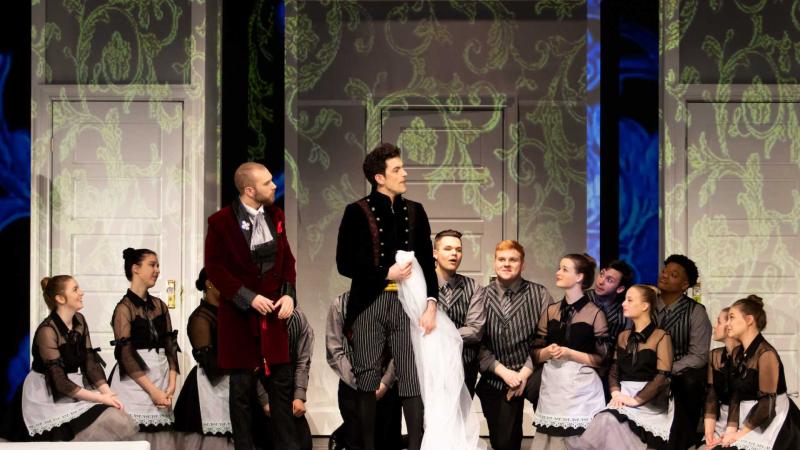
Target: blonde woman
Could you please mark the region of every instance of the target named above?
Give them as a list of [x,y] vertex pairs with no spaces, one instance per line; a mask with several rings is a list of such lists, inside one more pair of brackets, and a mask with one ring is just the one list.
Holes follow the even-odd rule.
[[673,361],[671,336],[665,331],[657,328],[652,318],[657,300],[657,293],[651,286],[633,285],[627,292],[622,305],[624,316],[633,322],[633,328],[619,333],[615,358],[609,374],[609,383],[612,397],[608,409],[596,415],[581,437],[573,437],[566,440],[567,448],[572,450],[615,449],[642,450],[647,448],[666,449],[673,420],[674,407],[669,395],[670,374]]

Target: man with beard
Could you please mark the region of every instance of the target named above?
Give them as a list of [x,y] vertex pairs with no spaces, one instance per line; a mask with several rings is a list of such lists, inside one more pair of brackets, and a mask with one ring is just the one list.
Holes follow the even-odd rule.
[[235,449],[253,449],[251,403],[255,396],[256,369],[260,368],[268,374],[267,383],[272,419],[276,429],[275,442],[277,449],[296,450],[292,404],[293,369],[291,364],[286,320],[292,315],[296,297],[295,284],[296,280],[295,263],[285,232],[284,213],[274,205],[276,187],[267,168],[261,164],[250,162],[241,165],[235,172],[234,181],[240,196],[233,203],[209,217],[205,248],[205,265],[209,280],[220,292],[220,304],[217,315],[218,327],[218,363],[220,368],[230,370],[230,411]]
[[[463,255],[461,233],[455,230],[444,230],[435,235],[433,255],[436,262],[436,270],[439,288],[439,305],[441,310],[447,314],[457,328],[464,326],[471,301],[478,286],[474,279],[458,274],[457,271],[461,264]],[[464,368],[464,380],[471,397],[474,395],[478,372],[477,356],[479,345],[474,343],[470,344],[465,343],[462,350],[462,360]]]

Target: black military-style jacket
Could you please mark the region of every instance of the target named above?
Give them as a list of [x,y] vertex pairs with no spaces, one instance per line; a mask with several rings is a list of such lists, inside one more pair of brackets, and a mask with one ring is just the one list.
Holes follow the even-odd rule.
[[338,234],[336,260],[339,273],[352,280],[349,303],[344,325],[345,331],[350,330],[355,319],[373,302],[388,283],[386,278],[389,268],[395,263],[395,254],[397,250],[413,251],[422,268],[427,286],[427,296],[438,300],[438,283],[434,265],[430,226],[423,206],[419,203],[397,196],[393,202],[385,195],[373,190],[370,195],[346,206]]

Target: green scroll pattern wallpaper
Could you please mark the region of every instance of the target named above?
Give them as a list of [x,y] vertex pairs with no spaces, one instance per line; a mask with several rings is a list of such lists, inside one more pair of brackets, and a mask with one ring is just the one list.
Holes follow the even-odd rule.
[[[337,275],[334,262],[335,238],[344,206],[368,192],[360,167],[364,154],[382,140],[394,140],[404,147],[406,164],[415,167],[408,196],[422,202],[431,215],[440,215],[444,224],[444,217],[480,221],[499,231],[494,235],[519,239],[528,249],[528,277],[550,286],[557,259],[567,251],[585,250],[586,204],[586,2],[417,1],[407,2],[298,1],[286,1],[286,43],[285,90],[288,131],[286,156],[287,196],[296,196],[299,214],[298,266],[325,272],[325,276],[306,281],[307,290],[320,296],[313,301],[325,302],[347,288],[347,281]],[[480,242],[478,230],[465,238],[465,265],[487,274],[495,242]]]
[[[121,253],[126,246],[141,247],[148,243],[163,249],[162,278],[184,279],[202,265],[203,228],[187,223],[184,218],[203,215],[204,177],[195,175],[202,165],[206,123],[205,58],[206,23],[203,0],[141,0],[119,1],[79,0],[32,0],[32,18],[32,171],[36,188],[32,194],[34,255],[38,268],[32,273],[45,275],[55,271],[82,274],[87,296],[87,312],[96,332],[109,332],[110,309],[128,285],[123,275]],[[166,280],[160,280],[153,292],[165,296]],[[166,233],[172,240],[151,238]],[[155,225],[141,225],[154,218],[158,218]],[[88,266],[77,263],[85,260],[92,264]],[[115,240],[114,236],[134,236]]]
[[776,334],[777,346],[786,360],[790,389],[797,386],[797,294],[800,290],[800,113],[800,0],[663,0],[662,4],[663,118],[662,162],[665,176],[663,207],[665,253],[685,252],[699,263],[702,301],[708,304],[712,316],[736,299],[755,293],[765,298],[770,321],[766,332]]

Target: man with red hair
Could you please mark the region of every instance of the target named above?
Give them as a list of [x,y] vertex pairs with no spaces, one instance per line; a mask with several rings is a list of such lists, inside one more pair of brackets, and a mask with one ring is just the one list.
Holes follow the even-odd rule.
[[481,377],[476,389],[489,430],[491,446],[494,450],[519,449],[521,445],[524,398],[538,397],[538,383],[529,380],[534,371],[534,366],[530,355],[540,315],[554,300],[543,285],[523,279],[525,251],[522,245],[513,240],[505,240],[496,245],[494,264],[496,278],[487,285],[476,292],[468,313],[465,326],[459,329],[465,344],[480,342],[480,349],[478,357]]

